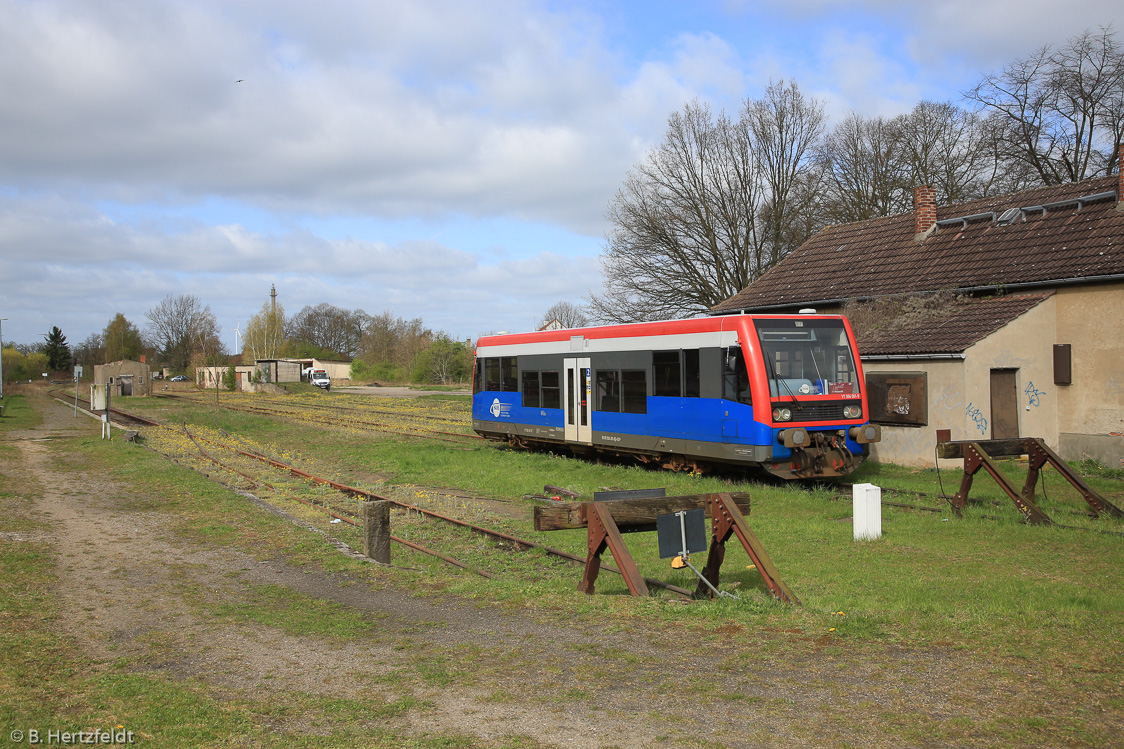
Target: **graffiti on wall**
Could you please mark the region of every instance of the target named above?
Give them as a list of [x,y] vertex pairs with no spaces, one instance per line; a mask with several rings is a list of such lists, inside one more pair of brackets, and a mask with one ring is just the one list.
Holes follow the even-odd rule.
[[983,414],[979,408],[970,403],[966,407],[965,413],[975,424],[981,433],[986,435],[988,427],[988,419]]
[[1038,407],[1040,404],[1040,397],[1045,395],[1045,391],[1040,391],[1035,387],[1033,382],[1029,381],[1024,391],[1028,398],[1027,410],[1029,410],[1031,406]]
[[945,390],[940,393],[938,398],[934,402],[935,407],[943,408],[950,411],[959,408],[963,402],[960,397],[959,391],[953,391]]

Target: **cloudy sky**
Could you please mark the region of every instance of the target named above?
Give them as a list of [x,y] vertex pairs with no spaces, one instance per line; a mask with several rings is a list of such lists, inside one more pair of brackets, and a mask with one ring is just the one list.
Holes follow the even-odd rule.
[[758,98],[771,80],[794,79],[805,93],[825,101],[829,113],[899,114],[924,99],[955,100],[982,75],[1036,48],[1106,24],[1124,32],[1124,11],[1119,0],[1092,0],[1060,6],[1039,0],[930,0],[924,4],[884,0],[567,1],[409,0],[185,0],[181,2],[0,0],[0,316],[4,341],[35,343],[54,324],[76,345],[120,312],[143,329],[147,311],[169,294],[195,294],[217,314],[227,347],[234,348],[234,330],[267,301],[273,283],[288,315],[319,302],[412,318],[465,339],[491,330],[529,330],[554,301],[579,301],[602,286],[599,261],[607,204],[628,171],[662,137],[668,115],[695,97],[733,111],[744,98]]

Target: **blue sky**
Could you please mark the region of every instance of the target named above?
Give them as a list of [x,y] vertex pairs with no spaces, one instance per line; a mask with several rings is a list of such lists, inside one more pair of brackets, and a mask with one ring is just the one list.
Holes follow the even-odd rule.
[[955,100],[983,74],[1045,45],[1103,25],[1124,26],[1119,2],[1092,0],[1059,11],[1056,3],[938,0],[917,4],[871,0],[842,4],[818,0],[695,2],[308,2],[265,0],[180,2],[0,0],[0,313],[5,341],[36,342],[54,324],[77,344],[120,312],[143,329],[146,312],[168,294],[195,294],[217,314],[225,343],[233,349],[235,328],[266,304],[273,283],[288,315],[321,302],[414,318],[462,339],[497,330],[529,330],[554,301],[578,302],[601,286],[599,257],[608,203],[631,167],[662,138],[668,115],[695,97],[731,111],[776,79],[793,79],[836,120],[850,112],[891,115],[907,111],[922,99]]

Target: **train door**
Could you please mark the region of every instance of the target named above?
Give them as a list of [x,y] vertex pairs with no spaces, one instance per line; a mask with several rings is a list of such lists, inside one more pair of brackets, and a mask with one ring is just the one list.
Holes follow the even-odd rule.
[[592,432],[590,424],[591,382],[590,358],[566,358],[564,362],[565,392],[564,405],[565,427],[565,440],[592,444]]

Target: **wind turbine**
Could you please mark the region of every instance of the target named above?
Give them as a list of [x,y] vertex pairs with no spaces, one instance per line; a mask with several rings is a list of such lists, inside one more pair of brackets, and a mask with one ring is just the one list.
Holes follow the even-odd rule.
[[239,331],[240,321],[232,331],[235,335],[236,340],[235,355],[240,355],[242,351],[240,340],[240,329]]

